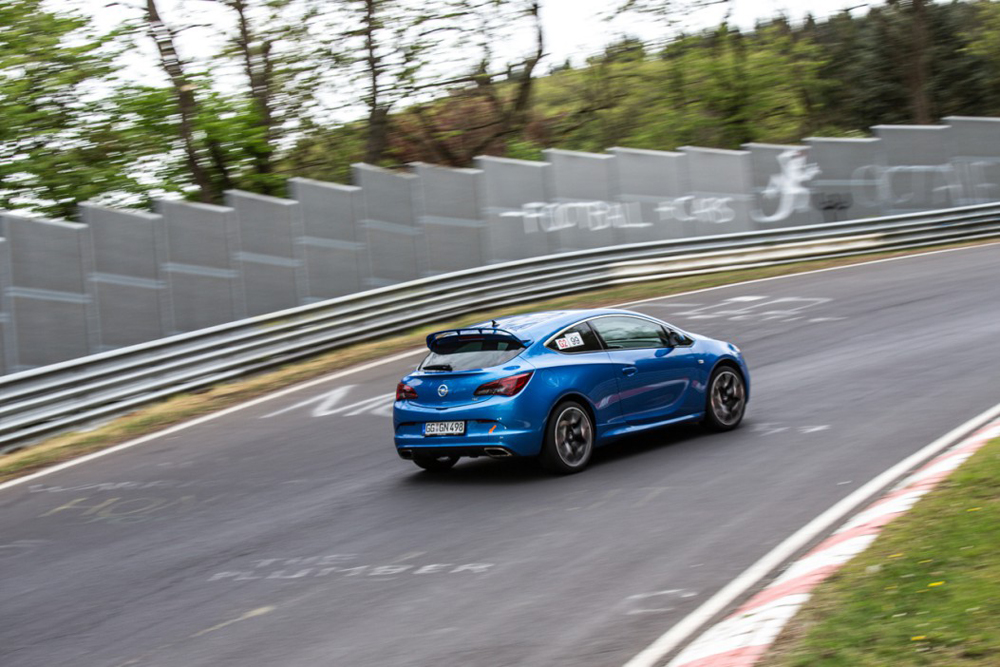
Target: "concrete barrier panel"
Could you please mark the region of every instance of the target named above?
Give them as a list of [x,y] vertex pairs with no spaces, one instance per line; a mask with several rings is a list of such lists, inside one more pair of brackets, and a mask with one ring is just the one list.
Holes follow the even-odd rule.
[[689,188],[687,182],[687,156],[683,153],[624,148],[616,147],[608,150],[615,155],[616,181],[620,191],[617,198],[622,208],[615,211],[615,240],[617,244],[655,241],[683,237],[683,224],[676,216],[683,210]]
[[233,266],[233,258],[238,250],[238,232],[233,208],[169,200],[159,200],[156,206],[164,219],[162,248],[164,262],[160,271],[168,283],[170,327],[169,334],[190,331],[236,320],[246,316],[237,272]]
[[10,269],[9,245],[5,238],[0,238],[0,376],[11,371],[15,365],[15,342],[12,336],[12,319],[9,302]]
[[315,302],[360,291],[369,283],[369,264],[364,241],[365,235],[360,221],[365,218],[362,188],[299,178],[289,180],[290,196],[300,203],[305,234],[299,241],[303,249],[307,274],[307,294],[304,302]]
[[959,197],[960,205],[973,205],[1000,200],[1000,118],[948,117],[943,119],[950,126],[949,141],[951,152],[951,163],[956,171],[957,181],[962,189]]
[[752,187],[750,153],[746,151],[739,151],[685,146],[679,149],[687,155],[690,192],[686,201],[681,202],[672,210],[663,212],[683,224],[686,237],[721,234],[754,230],[755,226],[750,216],[752,201]]
[[822,223],[823,218],[820,212],[813,207],[810,186],[821,173],[819,166],[811,160],[808,146],[747,143],[742,148],[750,153],[754,200],[751,216],[757,228],[762,230]]
[[483,173],[483,186],[482,195],[484,216],[488,226],[488,260],[493,263],[551,254],[549,237],[556,224],[548,188],[548,172],[552,166],[548,163],[483,156],[476,158],[476,165]]
[[5,232],[8,244],[9,284],[6,290],[13,337],[15,347],[10,372],[54,363],[86,355],[97,346],[96,318],[84,277],[91,271],[92,261],[88,229],[85,225],[28,218],[11,214],[3,214]]
[[305,264],[299,239],[305,235],[299,203],[295,201],[239,191],[230,191],[226,193],[227,204],[235,210],[239,233],[239,247],[234,258],[239,275],[247,316],[253,316],[273,312],[301,305],[307,291]]
[[477,169],[454,169],[421,163],[412,165],[420,195],[418,199],[422,206],[418,219],[423,231],[427,260],[427,272],[433,274],[483,266],[487,263],[485,252],[487,227],[481,212],[480,193],[482,186],[483,172]]
[[162,220],[160,216],[144,212],[117,210],[84,203],[79,208],[82,221],[89,226],[94,258],[93,271],[89,276],[88,287],[95,303],[100,326],[97,352],[147,341],[164,336],[167,330],[167,296],[165,286],[159,274],[162,259],[157,247],[157,236],[162,237]]
[[410,174],[397,174],[381,168],[365,164],[353,165],[355,183],[361,187],[365,206],[364,226],[371,273],[368,287],[378,287],[415,279],[423,276],[426,268],[425,246],[422,232],[417,220],[417,212],[420,208],[417,176]]
[[961,200],[961,188],[954,169],[950,162],[951,152],[948,142],[950,130],[947,126],[885,125],[872,127],[873,132],[882,140],[881,145],[885,155],[885,168],[881,179],[880,196],[885,214],[897,214],[944,208],[958,205]]
[[883,204],[880,194],[885,167],[885,159],[879,138],[835,138],[814,137],[805,139],[804,143],[810,147],[810,160],[818,165],[820,172],[810,183],[812,194],[812,204],[821,214],[825,223],[883,215]]
[[613,204],[617,202],[618,192],[614,155],[589,153],[550,149],[543,151],[544,158],[552,165],[548,171],[550,196],[557,229],[552,234],[557,252],[607,247],[615,244]]

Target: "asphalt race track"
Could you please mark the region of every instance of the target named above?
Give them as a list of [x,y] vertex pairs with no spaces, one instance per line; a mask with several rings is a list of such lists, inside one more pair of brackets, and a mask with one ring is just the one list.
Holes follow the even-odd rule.
[[525,461],[465,460],[446,476],[429,475],[395,456],[391,440],[390,393],[419,355],[303,389],[109,456],[0,492],[0,663],[6,667],[107,666],[366,666],[621,665],[783,539],[868,480],[944,433],[1000,401],[1000,244],[747,284],[644,303],[634,308],[741,346],[754,374],[749,414],[741,430],[710,436],[693,427],[663,431],[601,450],[590,470],[578,476],[552,478]]

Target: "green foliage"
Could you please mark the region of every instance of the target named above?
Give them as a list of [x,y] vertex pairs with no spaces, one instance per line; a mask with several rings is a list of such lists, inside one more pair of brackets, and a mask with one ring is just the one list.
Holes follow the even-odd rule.
[[942,665],[993,666],[1000,662],[1000,640],[996,620],[1000,612],[1000,552],[995,548],[1000,540],[1000,439],[988,444],[938,488],[919,502],[910,512],[890,524],[872,546],[822,586],[794,622],[795,626],[766,663],[783,667],[854,667]]
[[7,0],[0,4],[0,143],[0,208],[26,208],[45,214],[68,217],[75,213],[75,201],[111,191],[140,192],[144,190],[127,168],[137,158],[128,143],[134,127],[130,117],[122,117],[114,103],[100,94],[100,83],[109,79],[113,54],[108,51],[106,43],[86,34],[86,20],[68,13],[57,14],[47,11],[40,0]]

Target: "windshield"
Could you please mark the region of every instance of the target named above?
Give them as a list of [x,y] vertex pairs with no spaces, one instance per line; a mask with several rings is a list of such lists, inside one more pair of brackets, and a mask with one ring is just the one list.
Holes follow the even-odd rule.
[[523,351],[524,347],[518,340],[463,340],[445,345],[440,342],[436,345],[437,351],[429,353],[417,370],[432,371],[457,371],[478,369],[501,365],[515,358]]

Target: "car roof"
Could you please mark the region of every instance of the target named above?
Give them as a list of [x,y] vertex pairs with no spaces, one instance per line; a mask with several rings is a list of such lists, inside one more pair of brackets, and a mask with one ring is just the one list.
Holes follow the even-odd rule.
[[[516,315],[495,319],[496,327],[508,331],[523,340],[530,339],[536,341],[544,339],[566,327],[579,321],[597,316],[617,314],[626,315],[640,315],[634,312],[618,309],[603,308],[599,309],[581,309],[550,311],[543,311]],[[486,321],[473,326],[475,327],[492,327],[492,321]]]

